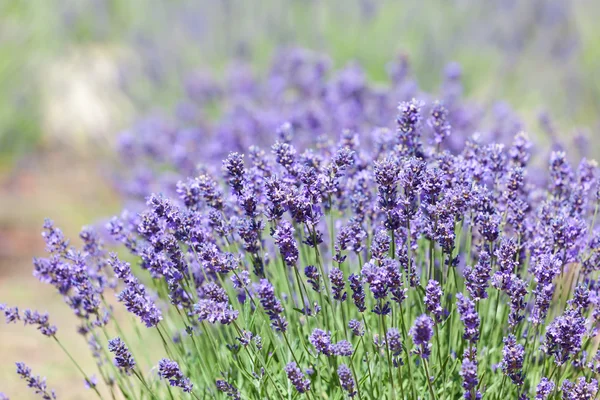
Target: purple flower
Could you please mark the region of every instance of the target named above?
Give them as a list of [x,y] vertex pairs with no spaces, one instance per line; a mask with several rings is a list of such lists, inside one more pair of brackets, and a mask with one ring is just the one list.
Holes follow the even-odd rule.
[[434,133],[434,137],[433,142],[438,146],[444,139],[450,135],[451,131],[451,127],[448,121],[448,110],[440,103],[436,102],[431,109],[429,119],[428,117],[427,123],[430,127]]
[[341,356],[352,356],[353,352],[353,347],[351,343],[345,340],[342,340],[332,345],[332,350],[334,355]]
[[471,298],[475,301],[479,301],[488,297],[487,290],[489,283],[491,272],[491,261],[489,253],[485,250],[480,253],[478,262],[476,263],[474,267],[467,267],[465,270],[465,282],[466,288]]
[[562,382],[561,391],[563,392],[562,399],[567,400],[591,400],[595,399],[598,392],[598,381],[595,379],[591,379],[589,384],[584,377],[579,377],[576,384],[566,379]]
[[474,343],[478,341],[479,337],[479,329],[480,319],[475,309],[475,305],[473,301],[465,296],[461,293],[456,294],[457,302],[457,306],[460,316],[465,328],[464,335],[463,334],[464,339]]
[[311,385],[310,380],[306,378],[295,362],[291,362],[286,365],[285,370],[288,378],[299,393],[304,393],[310,391]]
[[54,336],[56,334],[57,330],[56,326],[50,325],[48,313],[41,314],[37,311],[33,311],[27,308],[21,318],[17,307],[9,307],[3,304],[0,304],[0,311],[4,311],[5,315],[6,323],[12,323],[21,320],[23,321],[25,325],[37,325],[37,329],[44,335],[50,337]]
[[504,344],[503,353],[503,358],[501,365],[502,370],[506,376],[508,376],[515,385],[522,385],[524,379],[522,370],[525,352],[523,345],[518,344],[514,335],[509,335],[503,339]]
[[412,98],[411,102],[402,102],[398,108],[399,114],[397,118],[398,130],[398,139],[404,154],[409,154],[419,156],[421,155],[420,130],[421,115],[420,110],[425,104]]
[[401,338],[399,331],[395,328],[389,328],[386,334],[386,343],[389,349],[395,357],[399,356],[403,349],[402,345]]
[[472,360],[465,356],[463,359],[461,368],[460,375],[463,381],[462,386],[464,390],[464,398],[467,400],[478,400],[482,398],[481,393],[476,389],[478,385],[477,366],[476,362]]
[[4,311],[6,323],[8,324],[21,320],[21,318],[19,312],[18,307],[9,307],[3,304],[0,304],[0,311]]
[[363,313],[366,309],[365,302],[365,294],[363,286],[361,277],[355,274],[351,274],[348,279],[350,287],[353,293],[352,298],[359,312]]
[[39,376],[31,376],[31,369],[21,362],[17,362],[16,365],[17,369],[17,373],[21,378],[26,380],[28,387],[33,388],[36,394],[40,395],[41,398],[45,400],[54,400],[57,398],[54,390],[48,390],[46,383],[46,379]]
[[281,221],[275,230],[273,237],[287,266],[290,267],[295,267],[299,255],[297,245],[293,235],[294,231],[292,224],[287,221]]
[[330,270],[329,275],[330,282],[331,282],[333,298],[341,302],[345,301],[347,297],[347,293],[344,291],[345,287],[345,283],[343,273],[339,268],[333,268]]
[[337,370],[338,378],[339,376],[340,385],[347,393],[350,398],[354,397],[357,393],[355,389],[355,382],[351,371],[349,367],[342,363]]
[[363,326],[361,322],[357,320],[354,319],[349,321],[348,326],[348,327],[352,332],[355,336],[359,336],[360,337],[364,335],[365,331]]
[[236,195],[240,195],[242,191],[244,180],[245,172],[243,156],[236,152],[231,152],[228,156],[223,162],[223,170],[228,183],[232,190]]
[[189,393],[193,390],[193,385],[189,378],[185,377],[181,371],[179,366],[177,362],[164,358],[160,360],[158,367],[158,373],[160,378],[168,380],[170,385],[174,387],[180,387],[184,392]]
[[284,315],[282,315],[284,310],[279,300],[275,295],[274,288],[269,281],[265,279],[261,279],[260,283],[256,289],[262,306],[270,319],[272,328],[278,331],[285,332],[287,329],[287,322]]
[[123,303],[128,311],[138,316],[147,327],[155,327],[162,319],[162,314],[148,294],[144,285],[140,283],[132,273],[128,263],[125,263],[118,260],[117,256],[113,254],[107,264],[112,266],[116,276],[120,278],[125,282],[126,286],[117,296],[118,300]]
[[509,295],[510,310],[508,319],[509,327],[514,328],[519,322],[523,320],[524,316],[519,313],[524,310],[526,305],[525,300],[527,293],[527,283],[514,275],[511,275],[507,291]]
[[547,400],[553,391],[555,387],[555,386],[554,382],[545,377],[542,377],[539,384],[537,386],[536,391],[536,395],[535,399],[538,400]]
[[131,353],[125,343],[118,337],[117,338],[111,339],[108,344],[108,350],[114,354],[114,365],[121,369],[126,373],[129,374],[134,368],[136,364],[134,359]]
[[427,285],[425,289],[425,294],[424,301],[427,311],[433,315],[435,323],[441,322],[442,316],[441,298],[443,293],[441,288],[438,282],[434,280],[430,280]]
[[217,378],[216,383],[217,390],[227,395],[227,397],[230,397],[235,400],[241,400],[241,397],[239,392],[237,388],[228,382],[222,379],[218,379]]
[[334,350],[331,341],[331,334],[324,331],[318,328],[316,328],[309,337],[309,341],[315,348],[319,354],[323,354],[327,356],[331,356]]
[[362,270],[362,274],[369,285],[371,291],[375,299],[382,299],[386,297],[388,292],[388,273],[387,269],[383,267],[379,267],[370,262],[368,262],[363,266]]
[[566,310],[564,314],[556,318],[548,327],[546,331],[545,340],[542,347],[547,354],[554,356],[556,365],[562,365],[581,350],[583,337],[586,333],[585,318],[581,317],[575,310]]
[[413,339],[413,343],[419,348],[414,351],[425,359],[429,358],[431,351],[431,344],[430,342],[433,336],[433,323],[432,319],[428,316],[424,314],[416,318],[414,325],[411,328],[409,332]]
[[307,276],[308,283],[310,283],[312,288],[315,292],[320,293],[321,291],[320,275],[317,268],[312,265],[310,265],[305,267],[304,271],[306,278]]
[[228,301],[217,301],[213,299],[200,299],[198,303],[194,307],[194,311],[198,317],[199,321],[203,321],[205,320],[212,324],[218,321],[220,324],[228,325],[237,319],[239,312],[230,305]]
[[373,236],[371,247],[371,253],[373,258],[378,261],[381,261],[389,255],[391,239],[388,234],[385,230],[381,229]]

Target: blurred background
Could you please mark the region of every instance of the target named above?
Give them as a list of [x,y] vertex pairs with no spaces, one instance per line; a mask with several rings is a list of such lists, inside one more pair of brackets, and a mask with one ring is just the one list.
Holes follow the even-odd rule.
[[[327,54],[337,69],[354,60],[360,62],[371,81],[386,83],[386,63],[401,54],[407,57],[419,86],[427,91],[439,87],[446,64],[457,61],[462,67],[464,95],[485,105],[502,99],[522,118],[529,133],[541,141],[550,139],[542,132],[551,117],[554,133],[564,139],[581,135],[588,136],[587,154],[594,158],[600,145],[597,139],[600,118],[600,2],[592,0],[564,1],[472,0],[421,1],[331,0],[264,0],[257,2],[238,0],[4,0],[0,2],[0,301],[49,311],[66,336],[73,336],[73,347],[86,348],[69,329],[70,316],[57,295],[31,277],[31,257],[43,255],[43,243],[39,233],[44,216],[52,217],[68,236],[75,237],[81,226],[118,212],[122,203],[111,181],[109,165],[114,165],[117,134],[147,115],[173,114],[185,94],[187,77],[208,72],[218,80],[226,77],[227,66],[238,60],[249,64],[257,75],[266,74],[275,51],[282,47],[303,47]],[[26,399],[24,382],[18,382],[12,362],[26,357],[33,370],[45,375],[64,400],[82,398],[79,377],[59,351],[48,350],[43,337],[21,326],[0,324],[0,390]]]

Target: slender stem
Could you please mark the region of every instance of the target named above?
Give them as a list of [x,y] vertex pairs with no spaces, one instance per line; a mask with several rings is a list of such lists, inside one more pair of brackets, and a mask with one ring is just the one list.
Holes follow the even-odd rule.
[[83,376],[86,381],[95,392],[100,399],[104,398],[102,396],[97,389],[95,385],[92,384],[92,382],[87,375],[67,350],[58,339],[55,335],[53,337],[57,344],[58,344],[68,357],[73,363]]
[[427,384],[428,384],[429,391],[431,396],[433,400],[435,400],[436,397],[433,390],[432,386],[429,372],[427,359],[425,358],[423,358],[423,363],[425,371]]
[[[385,321],[385,316],[381,313],[380,317],[382,325],[385,344],[386,351],[388,362],[388,370],[390,377],[390,381],[392,389],[392,399],[396,399],[395,389],[395,385],[392,370],[392,365],[389,347],[387,337],[386,338],[387,333]],[[380,299],[380,306],[382,302]]]

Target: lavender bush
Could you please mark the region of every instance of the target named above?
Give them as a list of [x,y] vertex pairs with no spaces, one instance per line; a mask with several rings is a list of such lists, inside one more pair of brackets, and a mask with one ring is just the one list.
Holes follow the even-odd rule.
[[[72,245],[51,221],[46,221],[43,234],[49,256],[34,260],[34,276],[55,287],[81,322],[76,329],[89,344],[98,365],[97,378],[79,367],[45,314],[2,306],[7,322],[31,324],[62,347],[77,366],[92,396],[134,399],[216,398],[253,399],[275,398],[442,399],[451,398],[592,399],[597,397],[600,366],[597,337],[600,320],[600,285],[598,281],[600,238],[595,222],[600,198],[597,163],[584,159],[573,166],[562,151],[551,152],[547,174],[531,168],[532,142],[514,127],[485,136],[471,135],[470,109],[453,97],[402,101],[394,114],[391,103],[403,84],[396,82],[381,98],[349,68],[333,83],[321,79],[319,62],[281,74],[281,91],[269,107],[272,126],[250,123],[259,112],[255,110],[243,125],[237,113],[225,113],[215,127],[229,126],[231,130],[207,129],[207,136],[166,129],[154,142],[166,146],[142,147],[133,135],[127,145],[132,165],[152,172],[153,185],[138,188],[138,196],[151,186],[161,191],[147,196],[144,208],[112,218],[103,229],[83,229],[81,249]],[[55,397],[21,362],[17,371],[42,398]],[[112,311],[116,299],[135,317],[135,336]],[[147,333],[161,343],[160,349],[133,350]],[[450,70],[446,90],[457,94],[456,70]],[[105,232],[119,245],[120,257],[105,242]],[[248,83],[257,97],[269,87]],[[213,158],[227,150],[218,173]],[[322,112],[322,120],[309,118],[311,106]],[[396,116],[396,129],[384,127]],[[284,122],[295,111],[303,117]]]

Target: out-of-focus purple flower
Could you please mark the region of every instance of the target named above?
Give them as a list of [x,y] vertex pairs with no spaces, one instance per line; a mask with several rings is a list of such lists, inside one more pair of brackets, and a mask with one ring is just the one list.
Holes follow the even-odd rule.
[[542,377],[539,384],[537,385],[536,390],[536,395],[535,400],[547,400],[552,392],[554,391],[555,386],[554,382],[545,377]]
[[31,369],[21,362],[17,362],[16,365],[17,369],[17,373],[21,378],[26,380],[28,387],[34,389],[35,393],[39,395],[42,399],[47,400],[54,400],[57,398],[54,390],[48,390],[46,383],[46,379],[39,376],[33,376],[31,373]]
[[291,362],[286,365],[285,370],[288,378],[293,385],[299,393],[304,393],[310,391],[311,387],[310,379],[307,379],[295,362]]
[[395,357],[399,356],[403,349],[401,340],[401,336],[399,332],[396,328],[389,328],[386,334],[386,343],[389,349]]
[[350,398],[354,397],[357,393],[355,389],[355,382],[351,370],[346,364],[342,364],[338,367],[337,372],[341,387],[344,389]]
[[0,311],[3,311],[5,315],[5,319],[7,324],[9,324],[21,320],[21,318],[19,312],[18,307],[8,307],[7,305],[1,304],[0,305]]
[[431,109],[429,119],[428,117],[427,123],[434,133],[433,142],[437,145],[441,144],[445,138],[449,136],[451,132],[451,126],[448,120],[448,116],[449,112],[440,102],[436,102]]
[[598,392],[598,381],[595,379],[591,379],[589,383],[587,382],[585,377],[579,377],[576,383],[571,382],[567,379],[564,380],[561,387],[561,391],[563,392],[562,398],[565,400],[590,400],[595,399]]
[[235,400],[241,400],[241,397],[238,389],[234,386],[228,382],[222,379],[217,379],[215,383],[218,391],[219,391],[225,394],[229,397]]
[[351,343],[345,340],[342,340],[332,345],[333,354],[339,356],[352,356],[353,352],[353,347]]
[[314,265],[310,265],[305,267],[304,272],[306,277],[312,288],[315,292],[320,293],[322,289],[320,279],[320,275],[318,271],[317,267],[313,266]]
[[160,360],[158,367],[158,374],[160,378],[168,380],[170,385],[174,387],[180,387],[184,392],[189,393],[193,390],[193,385],[189,378],[185,377],[181,371],[179,366],[177,362],[164,358]]
[[359,336],[360,337],[364,335],[365,331],[365,330],[361,322],[357,320],[354,319],[349,321],[348,326],[348,327],[355,336]]

